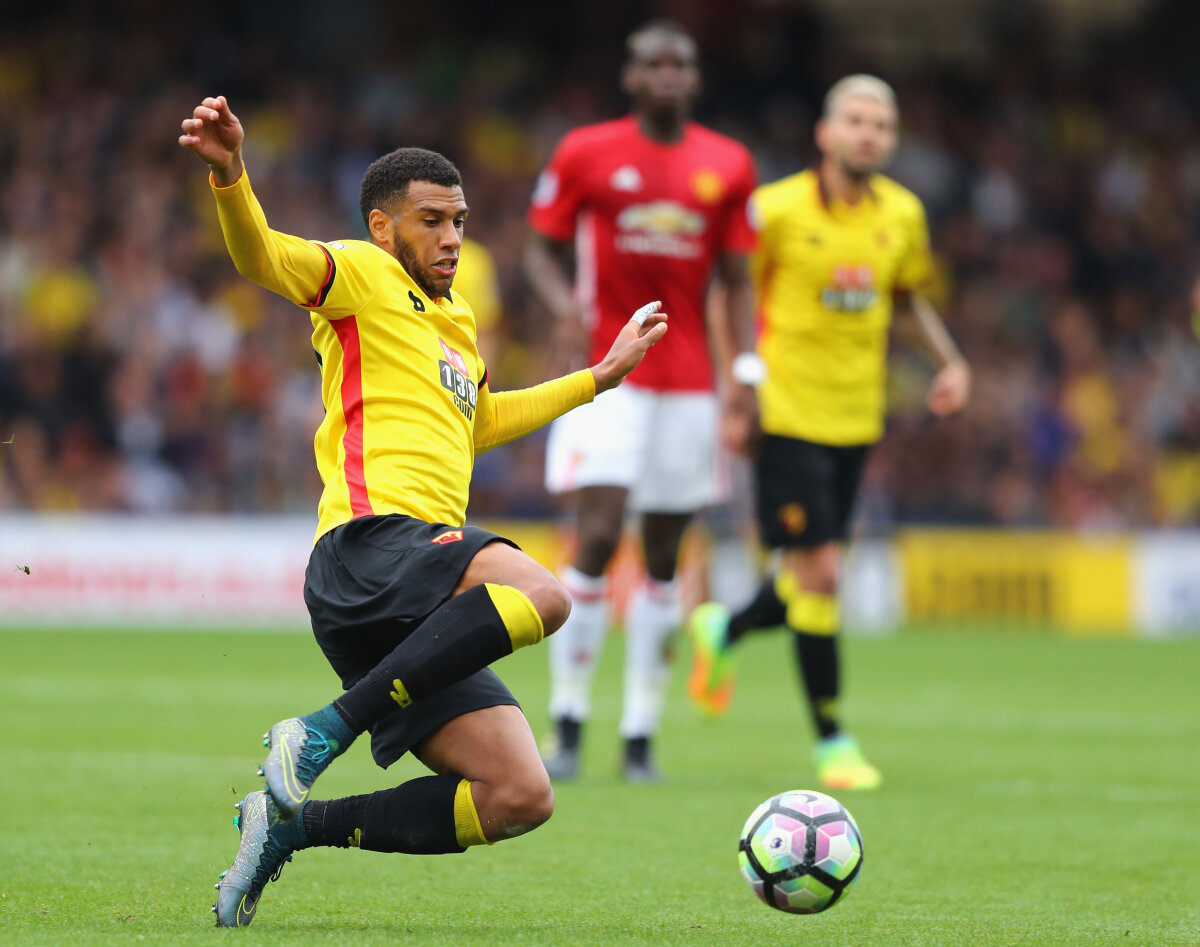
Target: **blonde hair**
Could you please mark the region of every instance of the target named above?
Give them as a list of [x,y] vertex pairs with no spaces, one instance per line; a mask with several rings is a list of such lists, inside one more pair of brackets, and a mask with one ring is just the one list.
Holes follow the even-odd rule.
[[852,96],[868,98],[897,109],[897,103],[894,91],[888,83],[877,77],[867,74],[855,74],[845,77],[834,84],[827,93],[824,102],[824,116],[830,116],[835,112],[843,99]]

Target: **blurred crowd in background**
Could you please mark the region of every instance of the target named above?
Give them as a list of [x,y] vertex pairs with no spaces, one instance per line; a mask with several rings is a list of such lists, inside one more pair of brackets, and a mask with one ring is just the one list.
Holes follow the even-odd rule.
[[[521,270],[525,212],[534,179],[558,138],[574,126],[624,113],[617,79],[624,35],[645,18],[646,8],[620,1],[512,18],[512,6],[467,2],[445,14],[365,4],[261,3],[217,16],[193,8],[164,19],[149,2],[57,4],[8,16],[0,38],[0,442],[0,510],[312,511],[319,490],[310,442],[322,410],[308,315],[239,278],[225,253],[202,166],[176,144],[180,122],[206,94],[225,94],[247,129],[248,171],[273,228],[322,240],[365,236],[357,208],[359,179],[372,158],[402,144],[440,149],[460,166],[472,211],[468,232],[493,258],[461,269],[462,291],[481,313],[481,343],[497,389],[531,385],[549,374],[550,320],[533,302]],[[1098,39],[1064,63],[1014,21],[998,20],[995,48],[968,64],[928,64],[896,70],[845,43],[811,5],[720,2],[692,16],[690,4],[659,4],[654,11],[681,19],[700,39],[706,85],[697,116],[750,147],[763,182],[789,174],[813,160],[811,132],[826,86],[848,71],[874,71],[897,86],[903,137],[891,174],[926,201],[940,271],[931,293],[976,372],[975,398],[961,418],[935,422],[922,407],[930,366],[899,339],[894,347],[889,433],[872,460],[863,496],[862,522],[871,530],[909,522],[1112,528],[1192,525],[1200,522],[1200,349],[1192,319],[1200,204],[1200,101],[1170,70],[1172,19],[1160,9],[1136,33]],[[555,507],[541,488],[543,439],[537,435],[479,458],[471,515],[549,515]]]

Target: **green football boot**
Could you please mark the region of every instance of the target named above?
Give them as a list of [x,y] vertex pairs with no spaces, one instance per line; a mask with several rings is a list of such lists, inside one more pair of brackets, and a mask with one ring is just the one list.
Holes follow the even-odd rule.
[[733,652],[727,641],[729,613],[725,607],[716,602],[707,602],[696,607],[689,616],[687,627],[693,646],[693,663],[688,682],[688,693],[696,709],[705,716],[716,717],[723,715],[730,706],[735,678],[735,664]]
[[814,749],[818,779],[824,787],[835,790],[869,790],[878,788],[882,782],[881,772],[865,759],[855,739],[848,734],[838,734],[832,737],[818,741]]

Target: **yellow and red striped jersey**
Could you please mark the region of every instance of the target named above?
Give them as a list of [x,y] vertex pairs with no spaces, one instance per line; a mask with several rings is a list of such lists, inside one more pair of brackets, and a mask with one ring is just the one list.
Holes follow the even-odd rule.
[[488,393],[486,369],[477,351],[475,318],[467,302],[453,292],[434,300],[426,295],[394,256],[374,244],[360,240],[320,243],[270,230],[245,174],[230,188],[214,188],[220,221],[231,256],[241,274],[309,310],[313,327],[312,341],[321,367],[323,403],[327,412],[315,435],[314,450],[324,488],[319,502],[317,538],[343,522],[365,515],[399,513],[427,521],[459,526],[465,521],[474,453],[513,439],[594,396],[594,378],[588,370],[521,392]]

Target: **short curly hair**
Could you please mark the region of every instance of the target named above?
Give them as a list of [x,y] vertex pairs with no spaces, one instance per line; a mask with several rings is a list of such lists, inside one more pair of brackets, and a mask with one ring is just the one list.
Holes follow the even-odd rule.
[[360,211],[365,225],[369,226],[369,216],[372,209],[389,209],[404,198],[410,181],[422,181],[445,187],[462,187],[462,177],[456,166],[440,153],[417,147],[403,147],[377,158],[368,168],[363,177],[360,188]]

